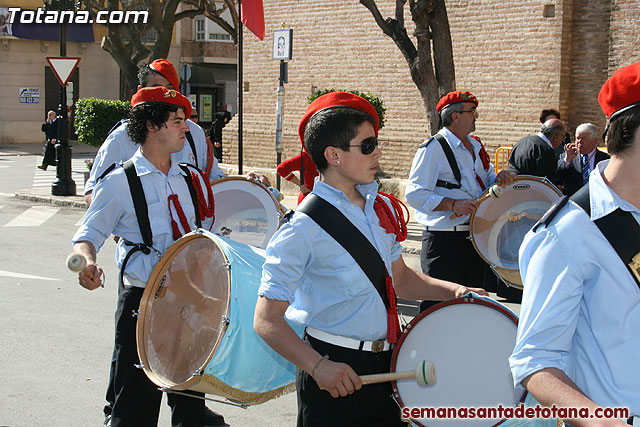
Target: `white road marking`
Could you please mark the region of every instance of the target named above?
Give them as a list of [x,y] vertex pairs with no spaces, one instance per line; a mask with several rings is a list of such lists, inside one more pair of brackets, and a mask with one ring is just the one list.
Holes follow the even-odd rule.
[[19,278],[28,279],[36,279],[40,280],[57,281],[63,281],[59,279],[38,276],[12,272],[1,270],[0,271],[0,276],[7,277]]
[[41,226],[46,221],[58,212],[61,208],[45,206],[33,206],[6,224],[5,227]]

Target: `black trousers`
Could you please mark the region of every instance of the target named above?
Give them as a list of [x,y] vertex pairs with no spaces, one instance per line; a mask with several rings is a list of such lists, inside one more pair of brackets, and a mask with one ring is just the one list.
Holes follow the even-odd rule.
[[[468,239],[469,231],[428,231],[424,230],[422,238],[421,264],[422,272],[438,279],[446,280],[472,287],[483,288],[490,292],[495,292],[498,280],[496,276],[485,261],[481,258],[473,246],[472,242]],[[433,301],[422,301],[420,308],[422,312],[438,302]]]
[[[345,397],[332,398],[328,391],[320,390],[314,379],[304,371],[298,369],[296,382],[298,402],[298,427],[357,427],[364,426],[407,427],[405,423],[400,420],[400,408],[393,399],[391,383],[385,383],[366,385],[359,390]],[[392,351],[376,353],[349,349],[332,345],[306,335],[305,341],[313,348],[321,354],[328,355],[331,361],[347,363],[360,375],[389,372],[391,359]]]
[[[116,398],[113,405],[111,423],[112,427],[153,427],[157,425],[162,394],[158,387],[149,380],[143,370],[134,366],[139,363],[136,342],[136,326],[137,318],[131,314],[138,309],[144,289],[135,287],[124,287],[120,289],[116,314],[115,351],[115,366],[113,380],[113,392]],[[172,427],[202,427],[204,423],[204,401],[200,399],[176,395],[168,393],[168,402],[172,410]],[[200,393],[189,393],[198,396],[204,396]]]
[[220,147],[215,147],[217,146],[213,145],[213,152],[214,156],[218,161],[220,164],[222,161],[223,151],[222,147],[222,143],[220,140]]
[[42,165],[47,166],[56,166],[56,157],[55,144],[51,144],[50,140],[47,140],[43,148],[43,156]]

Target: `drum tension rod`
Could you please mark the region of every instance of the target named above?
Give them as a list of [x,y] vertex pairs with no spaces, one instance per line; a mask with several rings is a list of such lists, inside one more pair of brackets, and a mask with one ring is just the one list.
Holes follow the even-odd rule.
[[143,362],[141,361],[140,360],[139,364],[134,364],[134,367],[138,369],[144,369],[144,367],[145,367]]
[[202,376],[203,374],[203,370],[199,369],[200,370],[195,370],[192,374],[192,376]]
[[139,318],[140,314],[139,315],[139,310],[132,310],[132,317],[137,318]]
[[228,405],[238,407],[243,409],[247,409],[249,405],[245,403],[238,403],[226,400],[215,399],[202,396],[194,396],[194,395],[172,390],[164,387],[160,387],[159,390],[168,394],[170,393],[183,396],[214,402]]

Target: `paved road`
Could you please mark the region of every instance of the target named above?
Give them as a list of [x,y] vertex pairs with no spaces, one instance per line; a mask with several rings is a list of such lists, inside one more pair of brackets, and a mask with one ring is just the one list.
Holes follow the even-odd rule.
[[[113,257],[115,244],[107,240],[99,258],[107,277],[107,287],[91,292],[78,286],[74,275],[68,272],[64,266],[65,257],[70,250],[70,240],[85,212],[78,208],[58,206],[15,199],[14,192],[47,193],[56,173],[52,170],[43,172],[35,168],[41,158],[33,153],[11,153],[0,146],[0,231],[3,243],[0,247],[0,311],[2,315],[0,365],[0,426],[22,427],[63,425],[73,427],[99,425],[102,421],[101,413],[113,338],[113,313],[115,309],[117,274]],[[209,407],[223,413],[230,426],[284,427],[295,424],[296,403],[294,394],[289,395],[246,410],[209,402]],[[80,188],[82,184],[82,153],[74,159],[74,178]],[[169,425],[169,407],[162,405],[160,425]],[[510,305],[517,311],[518,305]]]

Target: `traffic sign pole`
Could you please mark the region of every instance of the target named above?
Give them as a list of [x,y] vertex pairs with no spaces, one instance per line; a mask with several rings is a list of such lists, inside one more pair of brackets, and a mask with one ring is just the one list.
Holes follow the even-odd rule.
[[60,101],[57,118],[58,122],[58,132],[57,143],[55,147],[57,164],[56,173],[56,178],[52,184],[51,189],[52,195],[61,196],[65,196],[76,195],[76,185],[72,178],[71,171],[72,148],[69,144],[70,124],[68,115],[67,96],[67,85],[80,60],[78,57],[66,57],[66,37],[65,24],[61,24],[60,51],[60,57],[48,57],[46,58],[60,84]]

